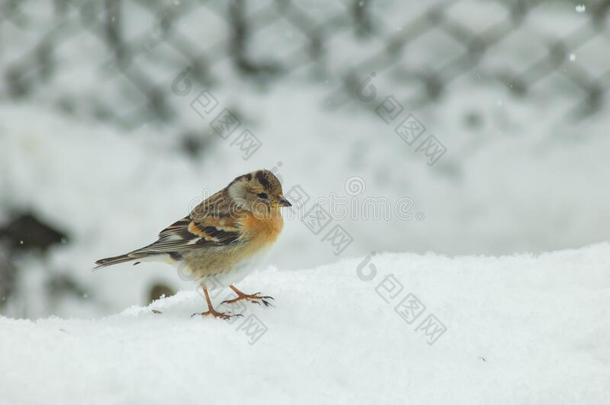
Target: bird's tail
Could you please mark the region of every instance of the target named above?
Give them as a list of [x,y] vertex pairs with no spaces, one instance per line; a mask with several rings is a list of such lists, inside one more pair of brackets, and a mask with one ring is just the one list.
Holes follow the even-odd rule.
[[127,262],[138,259],[143,257],[143,255],[136,254],[132,253],[121,255],[113,257],[105,258],[95,261],[96,267],[93,269],[98,269],[104,267],[110,266],[121,263]]

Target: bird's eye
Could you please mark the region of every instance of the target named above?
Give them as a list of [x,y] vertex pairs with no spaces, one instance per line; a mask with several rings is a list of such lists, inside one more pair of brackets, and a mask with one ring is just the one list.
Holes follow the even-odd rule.
[[268,194],[263,192],[262,193],[258,193],[257,196],[262,199],[266,199],[268,198]]

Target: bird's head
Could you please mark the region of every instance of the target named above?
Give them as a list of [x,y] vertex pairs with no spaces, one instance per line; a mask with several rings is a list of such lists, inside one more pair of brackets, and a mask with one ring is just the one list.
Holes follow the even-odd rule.
[[227,188],[229,195],[239,208],[245,209],[259,215],[268,215],[273,212],[278,210],[282,207],[291,207],[290,202],[284,197],[281,184],[277,177],[269,170],[259,170],[237,177],[231,182]]

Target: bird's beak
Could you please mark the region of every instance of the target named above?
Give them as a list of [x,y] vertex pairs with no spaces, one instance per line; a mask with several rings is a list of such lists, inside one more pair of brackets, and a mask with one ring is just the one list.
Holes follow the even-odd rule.
[[280,196],[279,199],[279,205],[285,207],[291,207],[292,205],[284,196]]

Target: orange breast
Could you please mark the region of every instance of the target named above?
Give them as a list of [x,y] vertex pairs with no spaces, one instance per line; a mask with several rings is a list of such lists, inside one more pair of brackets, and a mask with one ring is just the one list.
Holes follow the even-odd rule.
[[283,227],[283,219],[280,213],[278,212],[268,216],[262,217],[258,217],[250,213],[245,214],[241,220],[241,228],[251,242],[258,245],[263,246],[274,242],[279,235]]

